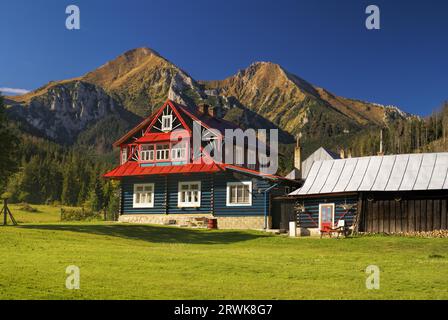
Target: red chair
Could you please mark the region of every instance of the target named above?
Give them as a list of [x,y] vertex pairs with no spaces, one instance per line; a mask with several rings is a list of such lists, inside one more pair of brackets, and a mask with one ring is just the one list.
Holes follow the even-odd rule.
[[332,227],[332,223],[330,222],[322,222],[321,225],[320,233],[321,239],[324,234],[328,234],[331,239],[332,236],[333,229]]
[[322,222],[320,231],[321,239],[324,234],[328,234],[331,239],[334,232],[338,235],[337,236],[338,239],[341,233],[346,237],[347,237],[347,230],[345,226],[345,221],[343,220],[339,220],[336,227],[333,227],[332,223],[330,222]]

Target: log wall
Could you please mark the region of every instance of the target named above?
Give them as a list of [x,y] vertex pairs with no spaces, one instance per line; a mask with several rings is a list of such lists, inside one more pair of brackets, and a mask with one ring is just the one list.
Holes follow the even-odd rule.
[[366,193],[362,195],[362,207],[360,231],[375,233],[392,233],[421,231],[444,230],[448,229],[448,192],[434,191],[418,191],[414,192],[390,193],[391,192]]

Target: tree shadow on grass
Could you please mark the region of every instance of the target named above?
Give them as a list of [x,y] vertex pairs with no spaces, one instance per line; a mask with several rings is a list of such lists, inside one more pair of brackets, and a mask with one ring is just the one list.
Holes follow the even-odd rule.
[[80,225],[74,224],[43,224],[39,225],[28,225],[20,226],[19,228],[40,230],[63,231],[67,231],[124,238],[126,239],[139,240],[156,243],[176,243],[199,244],[228,244],[256,239],[262,237],[267,237],[268,235],[259,234],[240,231],[214,231],[204,230],[184,229],[173,227],[162,227],[146,225],[126,225],[120,224],[100,225],[94,224],[90,225],[84,224]]

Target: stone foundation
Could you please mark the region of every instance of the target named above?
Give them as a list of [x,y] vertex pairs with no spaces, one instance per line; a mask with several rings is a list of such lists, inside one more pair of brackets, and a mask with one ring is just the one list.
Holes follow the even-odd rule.
[[302,228],[298,227],[297,230],[297,236],[301,237],[306,236],[320,236],[320,232],[318,228]]
[[[250,229],[259,230],[264,229],[264,216],[242,216],[240,217],[214,217],[218,219],[218,229]],[[268,229],[270,226],[270,217],[268,217]]]
[[[191,226],[191,222],[196,218],[200,218],[204,217],[209,218],[214,218],[218,220],[218,229],[250,229],[259,230],[264,229],[264,216],[243,216],[233,217],[225,216],[227,217],[214,216],[210,214],[191,214],[187,215],[177,214],[138,214],[134,215],[121,215],[118,222],[131,223],[157,224],[166,225],[170,224],[170,221],[175,221],[175,226]],[[271,224],[270,219],[268,216],[268,228]]]

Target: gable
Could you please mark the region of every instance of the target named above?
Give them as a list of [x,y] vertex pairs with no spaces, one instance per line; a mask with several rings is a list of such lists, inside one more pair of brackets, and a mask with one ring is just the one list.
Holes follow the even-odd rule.
[[306,159],[302,162],[302,178],[306,178],[307,177],[310,170],[314,163],[314,162],[319,161],[327,160],[340,159],[340,157],[336,154],[322,147],[321,147],[315,151]]
[[[139,139],[149,132],[156,133],[163,133],[161,126],[162,117],[168,115],[172,112],[174,114],[173,121],[172,131],[176,129],[183,128],[190,132],[186,123],[183,116],[179,112],[175,106],[173,102],[168,100],[158,109],[150,116],[145,119],[139,124],[124,135],[113,144],[114,147],[119,147],[125,144],[132,144],[138,139]],[[173,107],[175,111],[171,111],[172,109]],[[179,122],[181,124],[179,127]],[[159,128],[160,130],[156,129]]]
[[183,129],[191,132],[190,128],[189,128],[184,119],[179,112],[175,106],[172,102],[168,100],[158,111],[152,120],[145,132],[145,134],[150,133],[168,133],[179,129]]

